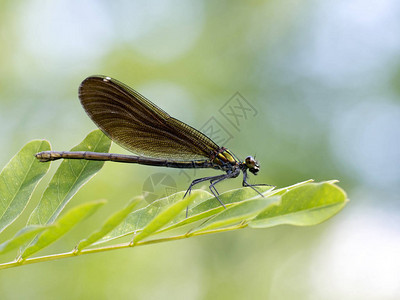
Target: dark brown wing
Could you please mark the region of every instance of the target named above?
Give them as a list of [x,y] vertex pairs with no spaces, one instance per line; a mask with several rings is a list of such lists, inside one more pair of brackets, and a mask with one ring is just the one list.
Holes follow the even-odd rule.
[[220,148],[212,140],[194,128],[172,117],[143,96],[126,85],[114,79],[102,76],[92,76],[85,79],[79,87],[79,97],[82,105],[86,112],[96,125],[108,136],[119,145],[136,154],[152,157],[180,160],[192,160],[209,158],[211,153]]

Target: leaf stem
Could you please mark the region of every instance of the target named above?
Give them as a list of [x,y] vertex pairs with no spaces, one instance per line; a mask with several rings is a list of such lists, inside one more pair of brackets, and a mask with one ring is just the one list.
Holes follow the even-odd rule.
[[25,265],[32,264],[40,262],[57,260],[59,259],[77,256],[87,254],[96,253],[119,249],[130,248],[137,246],[141,246],[171,241],[178,240],[201,235],[216,233],[240,229],[247,227],[247,224],[239,224],[234,226],[200,232],[192,233],[194,234],[187,233],[180,235],[143,241],[139,241],[133,245],[131,242],[124,243],[113,245],[90,249],[85,249],[79,252],[75,250],[68,252],[38,257],[30,258],[24,260],[18,259],[17,260],[1,264],[0,265],[0,270]]

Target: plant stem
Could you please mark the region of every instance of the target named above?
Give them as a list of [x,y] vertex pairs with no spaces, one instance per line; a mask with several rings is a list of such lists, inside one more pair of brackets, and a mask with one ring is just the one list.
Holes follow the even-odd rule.
[[191,237],[214,233],[229,231],[244,228],[248,225],[246,224],[241,224],[229,227],[217,229],[194,233],[192,234],[188,233],[164,238],[155,239],[144,241],[140,241],[133,245],[131,242],[113,245],[90,249],[85,249],[79,252],[75,251],[75,250],[68,252],[50,255],[32,258],[29,258],[25,260],[17,260],[1,264],[0,265],[0,270],[24,265],[37,263],[40,262],[58,260],[58,259],[72,257],[87,254],[102,252],[119,249],[130,248],[136,246],[140,246],[170,241],[183,239]]

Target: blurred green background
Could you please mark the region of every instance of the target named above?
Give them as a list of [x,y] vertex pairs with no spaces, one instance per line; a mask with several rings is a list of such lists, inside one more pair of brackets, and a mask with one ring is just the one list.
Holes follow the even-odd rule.
[[[0,166],[4,165],[29,140],[46,138],[56,150],[67,150],[77,144],[95,127],[79,104],[77,89],[82,79],[94,73],[113,77],[133,87],[172,115],[198,128],[215,118],[231,137],[224,146],[228,147],[238,156],[256,155],[262,167],[257,178],[251,177],[251,182],[268,183],[281,187],[312,178],[318,180],[339,179],[352,200],[338,216],[318,226],[303,228],[284,226],[266,230],[246,230],[20,267],[0,272],[0,299],[317,299],[398,299],[400,295],[400,224],[399,220],[400,142],[400,3],[394,0],[346,1],[92,1],[1,1],[0,6]],[[130,165],[107,163],[97,176],[74,197],[67,208],[86,201],[104,198],[110,201],[98,214],[85,222],[41,254],[70,250],[78,240],[99,227],[103,220],[133,197],[142,194],[145,181],[156,172],[169,175],[175,180],[178,191],[186,189],[190,178],[216,174],[213,170],[183,174],[176,170]],[[242,116],[238,130],[219,111],[237,91],[255,108],[251,115]],[[9,237],[25,222],[44,188],[42,183],[21,219],[6,231],[0,242]],[[241,178],[221,184],[220,191],[241,186]],[[112,152],[125,153],[114,144]],[[14,256],[4,256],[1,261],[11,260]],[[59,163],[53,163],[52,173]]]

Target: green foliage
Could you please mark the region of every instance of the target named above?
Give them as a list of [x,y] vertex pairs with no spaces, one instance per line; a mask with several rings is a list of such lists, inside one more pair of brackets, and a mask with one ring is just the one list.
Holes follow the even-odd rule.
[[[184,192],[178,192],[167,197],[157,200],[153,202],[147,206],[132,213],[123,222],[107,235],[102,238],[99,243],[107,242],[108,241],[125,236],[140,232],[143,228],[153,220],[162,210],[171,205],[181,200],[184,196]],[[191,193],[192,199],[192,203],[200,203],[206,199],[209,199],[212,195],[206,191],[202,190],[196,190]],[[185,218],[185,211],[184,210],[172,221],[164,226],[169,229],[173,228],[171,224],[175,224],[180,220]]]
[[[139,241],[144,239],[163,227],[163,226],[167,224],[173,219],[181,212],[199,195],[196,195],[202,193],[199,191],[193,191],[192,193],[183,199],[178,201],[170,205],[164,206],[157,215],[148,222],[140,232],[139,234],[135,235],[132,244],[135,245]],[[178,199],[177,197],[174,198]]]
[[[91,177],[101,169],[105,162],[99,161],[75,160],[64,160],[59,167],[50,182],[41,199],[39,204],[30,216],[27,225],[41,225],[53,222],[68,202],[84,183],[88,181]],[[70,150],[73,151],[81,151],[108,152],[111,145],[110,139],[103,134],[100,130],[94,130],[78,145]],[[46,163],[41,164],[46,165]]]
[[[0,264],[0,269],[38,262],[73,256],[185,238],[212,233],[238,229],[247,227],[258,228],[270,227],[282,224],[301,226],[315,225],[328,219],[342,209],[347,201],[346,193],[332,181],[313,183],[311,179],[285,188],[277,189],[262,186],[257,189],[262,195],[246,187],[225,192],[220,195],[220,199],[226,204],[226,210],[209,192],[202,190],[195,190],[187,197],[183,198],[183,191],[155,201],[140,209],[135,210],[142,197],[136,197],[123,208],[110,216],[100,228],[78,243],[75,249],[62,253],[30,258],[34,254],[56,241],[81,221],[87,218],[106,202],[104,200],[88,202],[74,207],[60,215],[64,207],[81,186],[101,169],[103,162],[76,160],[65,160],[60,165],[44,193],[39,203],[30,216],[26,227],[20,229],[14,237],[0,245],[0,254],[22,248],[22,254],[14,261]],[[35,153],[50,149],[49,144],[44,141],[34,141],[29,143],[13,158],[0,175],[0,193],[1,197],[0,220],[3,229],[16,219],[26,206],[37,183],[48,170],[49,163],[39,163],[34,157]],[[111,142],[101,131],[97,130],[89,134],[82,143],[75,147],[71,151],[86,151],[108,152]],[[131,234],[131,242],[100,247],[99,244],[112,241]],[[153,237],[161,232],[164,237],[160,238]],[[186,217],[186,207],[190,208]]]
[[36,140],[28,143],[19,151],[3,169],[0,175],[0,233],[8,226],[22,213],[28,202],[39,180],[47,173],[50,164],[42,164],[35,158],[33,154],[42,151],[50,150],[50,144],[46,141]]
[[21,247],[32,239],[38,234],[53,225],[43,226],[32,225],[23,228],[11,239],[7,241],[0,245],[0,254],[3,254],[15,249],[19,247]]
[[100,200],[82,204],[73,208],[68,211],[63,215],[50,227],[39,236],[31,246],[30,246],[22,253],[21,258],[23,260],[54,242],[74,227],[78,223],[88,217],[92,214],[101,206],[105,204],[105,200]]
[[250,222],[249,227],[258,228],[270,227],[283,224],[288,224],[300,226],[306,226],[315,225],[326,220],[341,210],[345,205],[347,201],[345,192],[337,186],[331,183],[325,182],[321,183],[309,183],[295,188],[288,191],[281,196],[282,200],[279,206],[270,207],[261,213]]
[[246,222],[253,219],[267,208],[273,205],[279,205],[281,197],[279,196],[271,196],[273,197],[246,200],[235,204],[218,214],[208,219],[203,223],[199,226],[193,230],[188,233],[191,235],[200,232],[219,228],[231,226]]
[[81,251],[84,248],[89,246],[97,241],[103,237],[122,222],[132,211],[141,201],[141,197],[136,197],[124,208],[113,215],[109,218],[99,230],[93,233],[87,238],[79,242],[76,248],[77,251]]

